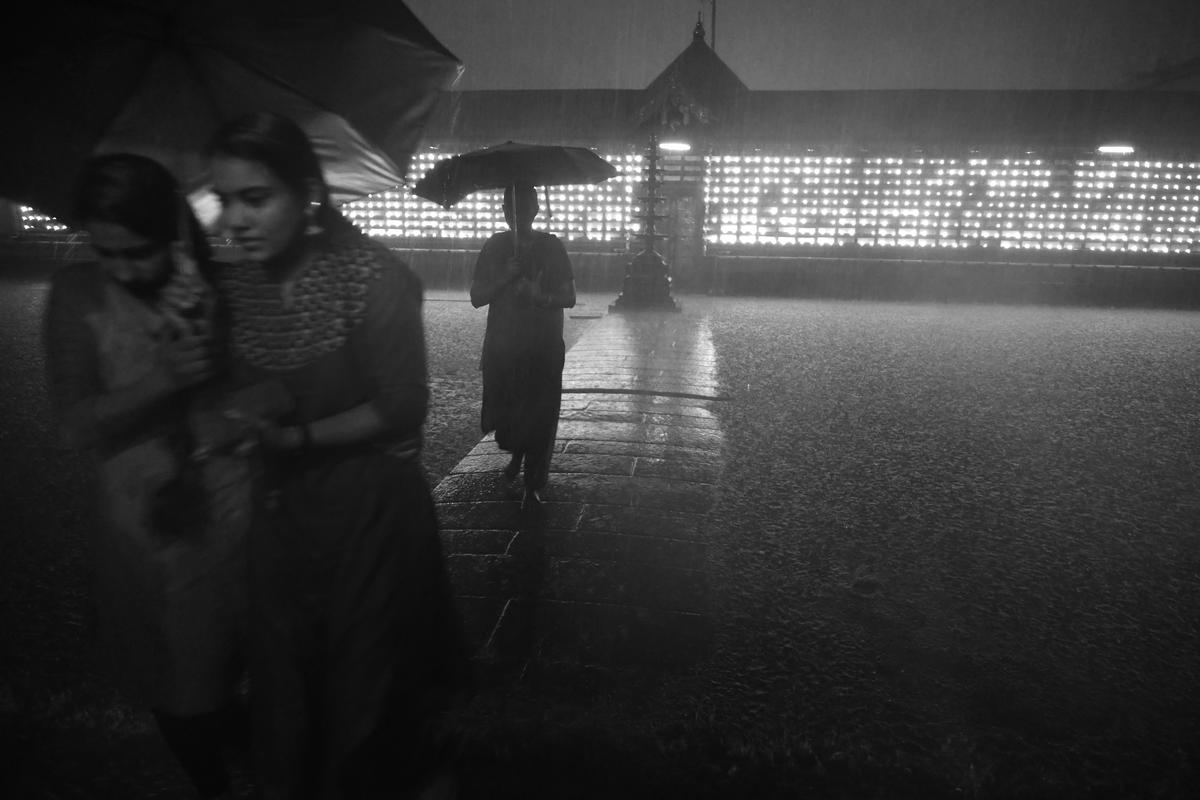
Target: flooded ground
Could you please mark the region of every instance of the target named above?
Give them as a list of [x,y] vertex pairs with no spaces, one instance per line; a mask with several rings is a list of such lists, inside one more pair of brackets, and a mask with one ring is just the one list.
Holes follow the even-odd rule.
[[[468,785],[478,797],[604,796],[781,797],[1184,797],[1200,771],[1200,533],[1200,314],[1168,311],[684,297],[684,313],[706,316],[725,400],[716,406],[725,434],[724,466],[708,557],[714,647],[686,671],[650,669],[621,686],[558,677],[487,689],[469,718]],[[55,449],[42,393],[37,328],[46,285],[37,276],[0,280],[0,507],[4,521],[0,544],[0,743],[20,767],[6,776],[19,797],[181,797],[178,777],[141,714],[125,706],[89,668],[85,546],[88,518],[79,459]],[[426,311],[433,393],[425,468],[436,482],[478,441],[478,348],[485,318],[458,292],[431,292]],[[568,320],[568,345],[584,334],[612,297],[588,295]]]
[[813,752],[814,759],[876,765],[885,788],[904,763],[923,764],[973,796],[1175,796],[1195,773],[1200,698],[1190,677],[1200,665],[1200,487],[1200,315],[1171,312],[939,305],[718,301],[712,305],[713,337],[733,402],[721,406],[729,444],[720,517],[730,522],[729,538],[712,556],[727,584],[714,591],[725,627],[713,680],[732,696],[730,717],[747,721],[745,736],[771,752]]

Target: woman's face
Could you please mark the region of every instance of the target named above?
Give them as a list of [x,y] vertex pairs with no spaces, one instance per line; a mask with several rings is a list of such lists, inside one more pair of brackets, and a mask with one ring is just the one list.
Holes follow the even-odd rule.
[[158,242],[136,233],[120,224],[102,221],[89,221],[83,226],[89,235],[91,245],[98,257],[101,268],[116,281],[133,289],[153,289],[161,286],[169,279],[171,270],[170,249],[168,243]]
[[302,235],[307,223],[305,214],[308,198],[297,195],[270,170],[259,162],[229,157],[216,157],[211,164],[213,189],[221,203],[220,224],[243,251],[247,259],[254,262],[266,262],[286,251]]
[[522,230],[529,230],[539,210],[539,205],[536,190],[517,190],[513,199],[502,204],[506,221],[510,227]]

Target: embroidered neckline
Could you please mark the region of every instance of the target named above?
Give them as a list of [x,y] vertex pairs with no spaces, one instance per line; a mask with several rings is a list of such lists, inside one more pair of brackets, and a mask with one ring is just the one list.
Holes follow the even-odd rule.
[[377,279],[381,268],[375,246],[368,242],[356,242],[337,250],[320,254],[299,274],[288,281],[292,286],[290,303],[281,283],[270,281],[262,265],[243,261],[224,270],[222,284],[229,301],[232,318],[231,344],[238,357],[257,367],[280,370],[299,368],[341,347],[365,314],[369,286]]

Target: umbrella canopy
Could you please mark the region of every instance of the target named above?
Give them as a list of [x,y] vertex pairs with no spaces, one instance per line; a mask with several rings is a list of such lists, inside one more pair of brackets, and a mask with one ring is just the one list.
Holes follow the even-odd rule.
[[587,148],[553,145],[510,142],[458,155],[438,162],[413,187],[414,194],[449,208],[474,191],[504,188],[517,183],[525,183],[537,186],[596,184],[614,176],[618,173],[614,166]]
[[313,140],[336,202],[399,185],[440,91],[450,87],[462,68],[458,61],[399,0],[42,0],[28,7],[41,19],[10,26],[0,40],[0,99],[7,121],[0,129],[0,194],[67,221],[76,177],[84,160],[95,153],[129,151],[155,158],[171,169],[190,193],[206,184],[203,149],[220,124],[247,111],[272,110],[296,119]]

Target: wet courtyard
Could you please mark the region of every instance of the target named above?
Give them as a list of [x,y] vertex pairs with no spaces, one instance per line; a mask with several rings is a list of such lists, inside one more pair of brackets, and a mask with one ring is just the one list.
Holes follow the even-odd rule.
[[[567,320],[568,353],[559,470],[540,518],[523,515],[490,475],[501,466],[478,430],[478,349],[485,317],[456,292],[436,291],[425,305],[433,395],[425,466],[441,500],[449,554],[474,620],[485,680],[478,700],[463,716],[465,797],[1184,797],[1200,772],[1200,479],[1200,314],[1176,311],[682,296],[683,313],[642,316],[616,340],[605,295],[584,295]],[[124,705],[90,668],[87,651],[86,509],[81,461],[55,448],[42,390],[37,330],[45,282],[34,274],[0,281],[0,478],[3,533],[0,537],[0,742],[19,766],[4,773],[20,797],[182,797],[177,777],[142,715]],[[505,629],[496,599],[510,590],[516,601]],[[597,614],[585,595],[623,610]],[[605,516],[585,510],[617,505],[627,510]],[[633,440],[662,447],[630,455]]]

